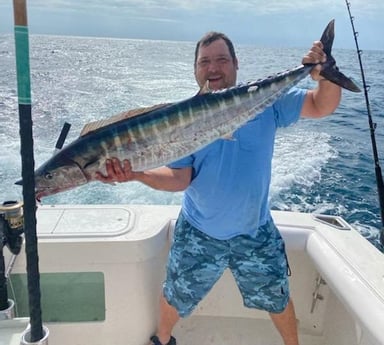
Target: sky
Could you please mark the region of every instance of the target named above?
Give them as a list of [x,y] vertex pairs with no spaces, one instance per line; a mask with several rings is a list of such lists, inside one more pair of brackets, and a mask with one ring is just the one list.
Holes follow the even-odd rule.
[[[310,47],[313,41],[319,39],[322,31],[331,19],[335,19],[335,48],[355,48],[355,43],[345,0],[173,0],[29,0],[27,4],[28,8],[28,25],[30,34],[42,34],[152,39],[187,41],[197,41],[205,32],[213,30],[225,32],[235,43],[250,44],[259,46],[286,47]],[[359,32],[358,38],[361,49],[384,50],[384,0],[349,0],[356,30]],[[13,33],[13,0],[0,0],[0,33]]]

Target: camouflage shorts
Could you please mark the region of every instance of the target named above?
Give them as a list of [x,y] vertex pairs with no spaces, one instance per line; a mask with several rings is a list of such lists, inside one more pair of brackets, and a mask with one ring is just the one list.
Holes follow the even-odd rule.
[[192,227],[181,214],[176,224],[172,247],[168,259],[166,280],[164,284],[164,295],[168,302],[176,308],[181,317],[188,316],[221,276],[226,268],[229,268],[232,272],[243,298],[243,302],[246,307],[260,309],[276,313],[283,312],[289,300],[288,271],[288,265],[285,252],[284,243],[277,229],[272,220],[259,228],[256,239],[244,234],[228,240],[217,240]]

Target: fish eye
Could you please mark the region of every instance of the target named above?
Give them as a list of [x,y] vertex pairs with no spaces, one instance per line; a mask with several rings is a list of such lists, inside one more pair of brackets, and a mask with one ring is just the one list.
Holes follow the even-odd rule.
[[46,178],[44,179],[51,180],[53,178],[53,174],[49,172],[46,172],[44,177]]

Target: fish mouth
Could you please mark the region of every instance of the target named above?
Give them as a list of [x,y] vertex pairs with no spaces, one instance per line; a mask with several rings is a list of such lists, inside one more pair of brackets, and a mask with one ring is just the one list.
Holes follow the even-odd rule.
[[51,195],[56,193],[58,191],[54,189],[50,189],[40,190],[36,189],[35,192],[35,199],[39,202],[41,202],[41,200],[43,197]]
[[[36,188],[35,190],[35,197],[36,201],[40,203],[41,201],[41,197],[43,197],[43,196],[51,194],[52,193],[48,193],[44,191],[38,191]],[[21,179],[17,181],[13,184],[20,186],[23,186],[23,180]]]
[[[35,198],[39,203],[41,200],[41,198],[47,196],[58,193],[59,192],[64,190],[61,188],[42,188],[44,189],[35,188]],[[23,186],[23,180],[21,179],[13,183],[16,185]]]
[[[62,188],[64,187],[58,188],[48,188],[50,187],[44,188],[35,188],[35,197],[36,201],[41,202],[41,199],[44,197],[56,194],[73,188],[75,187],[69,186],[71,187]],[[22,186],[23,184],[23,179],[16,181],[15,184],[16,185]]]
[[59,193],[75,188],[74,186],[69,186],[71,187],[62,188],[64,187],[56,188],[45,188],[41,189],[37,188],[35,190],[35,199],[39,202],[41,202],[41,199],[44,197],[52,195]]

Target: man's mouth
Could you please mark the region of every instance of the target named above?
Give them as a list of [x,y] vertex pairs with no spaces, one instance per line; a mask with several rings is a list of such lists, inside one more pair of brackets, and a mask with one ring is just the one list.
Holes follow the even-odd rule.
[[209,88],[213,90],[217,89],[219,86],[221,89],[221,86],[223,78],[220,76],[216,77],[211,77],[207,79]]
[[218,77],[212,77],[208,78],[209,83],[210,82],[214,82],[218,81],[222,79],[221,76],[216,76]]

